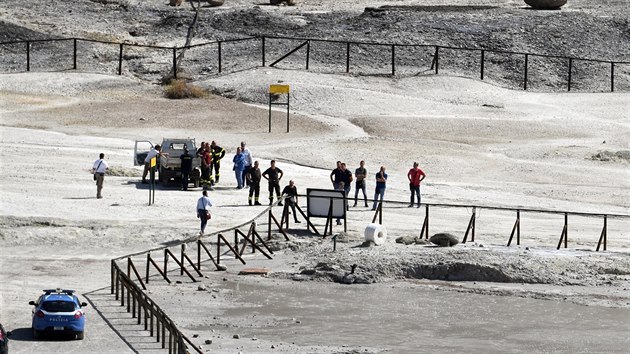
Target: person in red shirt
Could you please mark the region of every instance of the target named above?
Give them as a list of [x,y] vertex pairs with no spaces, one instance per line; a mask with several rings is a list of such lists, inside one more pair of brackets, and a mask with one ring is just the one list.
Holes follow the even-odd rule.
[[203,149],[200,155],[202,164],[201,167],[201,177],[200,181],[203,186],[204,190],[208,189],[213,190],[212,186],[213,186],[214,182],[212,176],[210,172],[211,171],[210,167],[213,163],[212,158],[211,148],[209,143],[203,143]]
[[414,203],[414,195],[417,195],[418,202],[417,207],[420,208],[421,201],[420,186],[421,181],[425,179],[426,176],[424,172],[418,167],[418,163],[414,161],[413,168],[409,170],[408,175],[409,183],[411,194],[410,199],[410,203],[408,207],[413,207]]

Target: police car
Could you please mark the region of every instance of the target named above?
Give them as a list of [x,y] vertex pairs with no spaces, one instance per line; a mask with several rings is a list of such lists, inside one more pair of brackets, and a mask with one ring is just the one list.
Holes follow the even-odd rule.
[[37,301],[30,301],[29,304],[34,306],[32,313],[32,323],[33,337],[38,338],[44,333],[59,333],[75,335],[77,339],[83,339],[85,330],[85,314],[83,308],[88,305],[85,302],[81,303],[73,290],[53,289],[55,290],[43,290],[44,294],[40,296]]
[[8,354],[9,350],[8,349],[8,343],[9,341],[8,336],[12,335],[11,334],[11,332],[6,332],[4,328],[0,322],[0,354]]

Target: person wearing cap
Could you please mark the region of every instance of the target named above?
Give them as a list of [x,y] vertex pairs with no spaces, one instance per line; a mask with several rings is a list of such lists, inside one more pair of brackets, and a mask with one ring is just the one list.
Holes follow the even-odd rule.
[[144,161],[144,169],[142,179],[142,183],[147,185],[148,181],[147,182],[146,177],[151,167],[151,159],[155,157],[164,156],[168,155],[164,153],[161,153],[161,147],[158,143],[155,146],[151,148]]
[[189,178],[193,165],[193,156],[189,152],[188,148],[185,144],[183,148],[183,153],[180,157],[181,163],[181,171],[182,185],[181,190],[186,191],[188,190]]
[[297,218],[296,209],[298,195],[297,188],[295,185],[293,180],[290,180],[288,185],[283,188],[282,195],[286,195],[285,200],[288,206],[291,207],[295,223],[301,223]]

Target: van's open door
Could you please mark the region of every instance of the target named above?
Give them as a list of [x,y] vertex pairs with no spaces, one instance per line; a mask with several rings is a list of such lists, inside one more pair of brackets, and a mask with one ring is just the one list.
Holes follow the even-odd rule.
[[150,150],[153,146],[153,144],[149,141],[140,140],[136,140],[135,142],[134,151],[134,166],[137,166],[144,165],[144,161]]

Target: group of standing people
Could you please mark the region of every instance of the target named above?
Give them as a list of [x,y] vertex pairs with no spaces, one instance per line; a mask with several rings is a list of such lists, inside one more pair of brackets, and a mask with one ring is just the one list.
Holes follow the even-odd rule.
[[[273,205],[274,197],[275,195],[279,200],[281,199],[280,186],[280,181],[283,177],[284,173],[280,168],[276,167],[276,161],[271,159],[270,166],[262,173],[258,161],[254,161],[254,164],[245,170],[245,180],[249,188],[248,205],[261,205],[259,200],[260,192],[260,184],[263,178],[267,180],[269,193],[269,205]],[[283,205],[281,201],[278,205]]]
[[[292,210],[295,223],[301,223],[297,218],[296,210],[298,194],[297,188],[293,180],[280,192],[280,181],[283,177],[284,173],[280,168],[276,167],[276,161],[271,159],[270,166],[262,173],[259,166],[259,161],[254,161],[253,164],[244,170],[245,180],[249,188],[248,205],[262,205],[259,200],[260,190],[260,184],[263,177],[268,181],[269,195],[269,205],[272,205],[276,196],[280,201],[283,194],[287,196],[283,199]],[[197,217],[201,220],[200,229],[200,235],[204,234],[206,225],[210,217],[210,213],[209,208],[213,205],[205,189],[202,196],[197,200]],[[240,166],[243,162],[243,156],[236,157],[242,155],[245,148],[245,143],[241,143],[241,147],[237,148],[237,154],[234,159],[235,166],[234,170],[238,182],[244,178],[239,173],[241,171]],[[242,189],[245,185],[241,183],[237,188]],[[277,204],[283,206],[282,201]]]
[[247,178],[247,172],[253,165],[253,158],[250,150],[246,147],[246,143],[243,141],[237,149],[235,156],[233,158],[233,164],[234,162],[233,170],[235,173],[237,184],[237,189],[241,189],[248,185]]
[[[201,160],[201,170],[200,185],[202,185],[204,190],[208,189],[212,189],[215,184],[219,183],[221,162],[225,155],[225,149],[218,145],[215,140],[210,142],[202,142],[199,148],[197,149],[196,154]],[[184,186],[184,181],[182,181],[182,189],[187,190],[188,182]],[[183,163],[185,157],[186,159],[187,152],[185,152],[181,157]]]
[[[291,209],[296,223],[301,222],[297,219],[296,208],[298,201],[298,195],[297,188],[293,180],[280,192],[280,182],[285,173],[277,166],[275,160],[271,160],[269,167],[262,173],[258,161],[254,161],[251,152],[244,141],[239,146],[233,159],[235,176],[237,181],[237,190],[249,186],[248,205],[261,205],[259,200],[260,192],[260,184],[263,178],[267,180],[269,193],[269,205],[272,205],[276,197],[280,200],[285,194],[285,201]],[[197,217],[201,220],[200,233],[202,236],[210,216],[209,208],[213,205],[206,192],[207,186],[220,182],[220,162],[225,155],[225,150],[214,141],[210,143],[202,142],[200,147],[195,154],[202,159],[201,172],[201,180],[204,187],[203,194],[197,203]],[[351,190],[351,183],[355,181],[354,208],[357,205],[360,190],[362,192],[364,205],[368,207],[366,188],[368,172],[365,167],[365,161],[361,161],[353,174],[342,161],[337,161],[336,167],[330,174],[330,179],[334,189],[342,191],[347,198]],[[426,178],[426,174],[419,167],[418,162],[414,162],[412,167],[407,174],[411,194],[409,207],[413,207],[416,199],[418,209],[421,204],[420,184]],[[388,177],[385,166],[381,166],[379,170],[375,175],[375,190],[372,210],[376,210],[378,203],[383,201]],[[105,160],[105,156],[103,152],[93,164],[92,171],[97,187],[97,198],[101,200],[104,176],[109,167]],[[184,145],[184,152],[180,157],[182,164],[182,190],[187,190],[189,173],[192,169],[193,156]],[[150,162],[152,158],[163,155],[160,145],[155,145],[147,155],[142,178],[142,183],[147,183],[146,177],[150,169]],[[283,206],[282,201],[277,204]]]
[[[363,194],[364,207],[368,207],[366,191],[366,178],[368,174],[365,165],[365,161],[361,160],[359,166],[355,169],[354,178],[351,171],[348,170],[346,164],[337,160],[337,167],[331,171],[330,178],[334,189],[344,191],[347,198],[351,190],[351,182],[355,180],[355,190],[353,207],[357,206],[359,191]],[[415,198],[417,195],[417,207],[420,207],[421,202],[420,187],[420,183],[425,179],[426,175],[419,167],[419,163],[415,162],[407,175],[411,193],[409,207],[413,207]],[[385,166],[381,166],[375,177],[375,190],[372,210],[376,209],[379,202],[383,202],[388,177]]]

